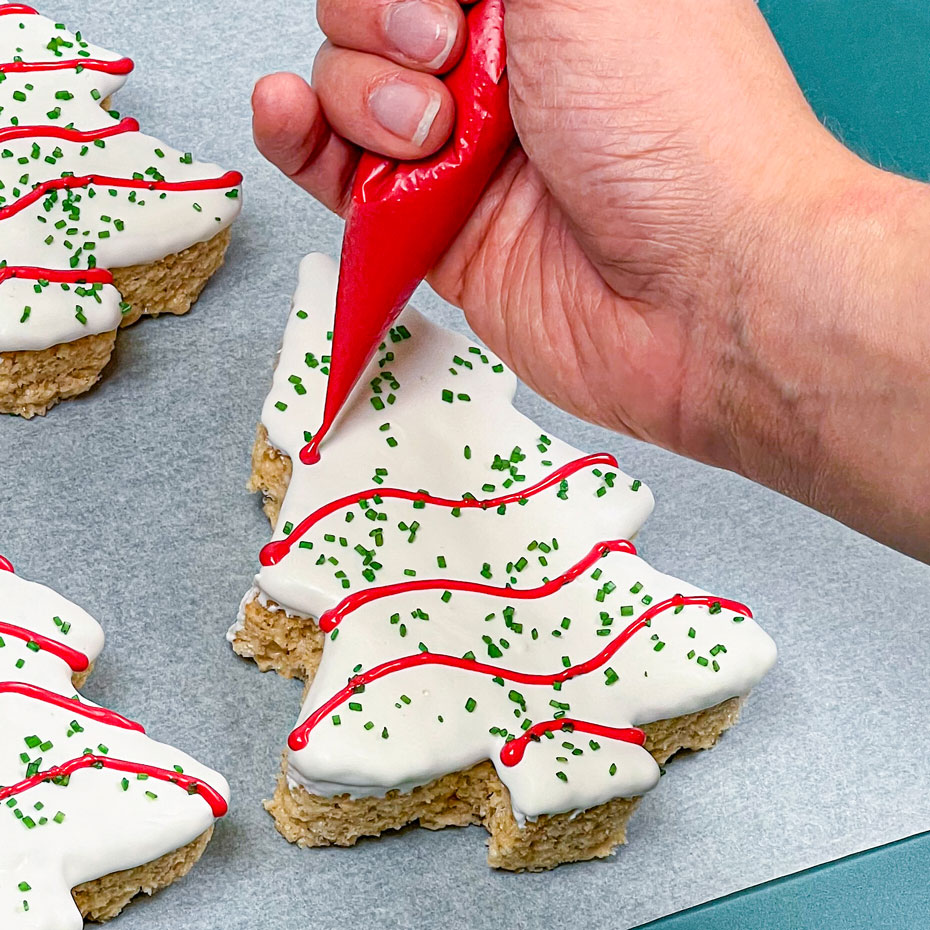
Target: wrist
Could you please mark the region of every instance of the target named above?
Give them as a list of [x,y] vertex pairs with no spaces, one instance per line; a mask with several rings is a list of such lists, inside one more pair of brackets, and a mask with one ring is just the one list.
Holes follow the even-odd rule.
[[926,476],[930,471],[928,444],[922,437],[930,420],[930,391],[928,387],[930,279],[926,257],[930,244],[930,191],[920,184],[877,170],[838,147],[801,171],[763,199],[753,225],[769,232],[748,242],[743,252],[741,287],[733,302],[732,385],[723,392],[723,434],[730,467],[891,544],[926,555],[920,541],[930,527],[916,528],[917,515],[930,513]]

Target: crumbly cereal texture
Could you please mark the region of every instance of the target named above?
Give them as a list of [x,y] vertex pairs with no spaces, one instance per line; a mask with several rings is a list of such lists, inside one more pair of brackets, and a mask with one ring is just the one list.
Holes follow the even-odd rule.
[[192,842],[151,862],[138,867],[110,874],[94,881],[85,883],[73,889],[73,897],[85,920],[96,921],[105,921],[117,916],[134,897],[141,894],[152,895],[186,875],[200,858],[211,838],[213,831],[212,826]]
[[[0,352],[0,413],[17,414],[26,418],[44,414],[58,402],[86,392],[99,380],[113,353],[117,332],[113,331],[89,336],[43,350]],[[189,310],[210,278],[221,267],[230,239],[228,227],[209,240],[148,265],[113,269],[114,284],[131,307],[120,324],[125,326],[137,321],[142,315],[157,316],[163,313],[182,315]]]

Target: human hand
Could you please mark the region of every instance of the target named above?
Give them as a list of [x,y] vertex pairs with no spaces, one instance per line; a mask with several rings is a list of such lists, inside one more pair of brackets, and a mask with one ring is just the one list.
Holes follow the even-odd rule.
[[[920,469],[890,497],[875,457],[908,438],[886,380],[901,363],[911,385],[925,380],[928,339],[903,280],[905,257],[897,260],[902,293],[888,301],[898,285],[867,273],[902,230],[900,203],[925,194],[919,186],[881,174],[858,160],[824,130],[804,100],[753,0],[657,4],[639,0],[508,0],[506,24],[513,113],[520,140],[460,235],[429,279],[440,295],[463,308],[473,328],[532,387],[575,414],[761,481],[909,551],[928,553],[927,533],[915,526],[914,507],[930,512]],[[420,157],[441,147],[452,129],[453,103],[437,75],[455,65],[464,45],[463,11],[455,0],[318,0],[318,17],[330,40],[316,58],[312,88],[295,74],[264,77],[254,93],[256,143],[266,156],[323,203],[340,213],[346,205],[359,146],[398,158]],[[902,318],[889,328],[913,324],[923,336],[905,356],[880,332],[891,305]],[[906,418],[928,414],[930,398],[911,391],[906,399]]]

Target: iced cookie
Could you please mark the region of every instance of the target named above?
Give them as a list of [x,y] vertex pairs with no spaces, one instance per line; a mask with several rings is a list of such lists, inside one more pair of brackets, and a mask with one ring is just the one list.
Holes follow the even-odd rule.
[[121,87],[134,66],[130,60],[90,44],[84,38],[21,4],[0,4],[0,411],[29,417],[43,413],[60,400],[80,394],[96,383],[113,350],[118,329],[146,314],[185,314],[222,261],[229,242],[229,226],[239,213],[241,174],[200,162],[140,131],[137,121],[108,109],[110,96]]
[[416,821],[428,828],[480,823],[490,831],[489,864],[508,869],[538,869],[611,854],[622,841],[637,799],[658,784],[661,764],[680,749],[708,749],[736,719],[741,701],[771,668],[776,649],[745,605],[657,572],[640,559],[631,540],[651,512],[654,500],[644,483],[625,474],[611,454],[584,454],[546,433],[511,406],[517,379],[491,352],[407,309],[384,342],[326,443],[319,464],[304,466],[297,457],[322,415],[337,274],[330,259],[306,258],[253,455],[252,489],[262,491],[275,531],[230,637],[235,650],[261,666],[308,682],[297,725],[290,736],[278,789],[268,806],[283,836],[302,845],[346,844]]
[[103,920],[115,916],[137,893],[153,893],[185,875],[201,856],[212,834],[215,819],[226,814],[229,791],[224,778],[177,749],[149,738],[141,725],[84,699],[78,693],[104,643],[100,625],[79,607],[48,588],[15,575],[9,563],[0,557],[0,796],[0,925],[6,930],[80,930],[84,919]]

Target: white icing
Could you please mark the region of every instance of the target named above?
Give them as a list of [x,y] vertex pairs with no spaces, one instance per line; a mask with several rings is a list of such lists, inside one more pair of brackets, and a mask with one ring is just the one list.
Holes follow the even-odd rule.
[[[543,431],[511,406],[517,381],[493,354],[472,344],[464,337],[436,327],[411,308],[398,320],[415,338],[387,342],[385,352],[378,353],[325,444],[325,458],[318,466],[302,467],[296,458],[304,444],[304,432],[317,427],[325,396],[325,365],[309,368],[304,355],[327,356],[337,274],[333,263],[323,255],[310,255],[301,264],[300,285],[285,334],[272,388],[261,414],[271,442],[295,461],[294,477],[281,509],[276,537],[286,522],[296,523],[319,506],[358,490],[383,488],[426,489],[433,495],[458,499],[467,491],[485,499],[528,487],[583,454],[554,437],[543,453],[538,448]],[[305,539],[315,541],[313,550],[295,548],[279,566],[261,568],[256,584],[272,599],[305,615],[317,616],[349,592],[371,583],[362,576],[363,560],[352,548],[359,542],[371,547],[370,531],[383,526],[387,545],[378,549],[378,585],[408,580],[403,571],[413,568],[419,577],[444,576],[480,580],[484,561],[492,562],[493,584],[506,583],[505,563],[522,555],[527,544],[557,536],[565,542],[543,567],[534,558],[518,577],[521,587],[530,587],[569,568],[599,540],[632,537],[651,512],[655,501],[645,484],[631,492],[632,479],[616,469],[601,468],[617,476],[601,498],[594,495],[606,482],[587,469],[570,478],[571,494],[567,502],[556,499],[557,488],[530,499],[526,506],[509,506],[505,518],[493,510],[464,509],[457,518],[446,508],[413,509],[411,502],[385,499],[379,510],[388,514],[388,520],[372,522],[352,507],[360,522],[346,523],[344,511],[327,518]],[[526,480],[504,487],[508,473],[490,468],[496,454],[507,458],[518,445],[527,457],[518,466]],[[353,540],[349,547],[326,547],[327,555],[341,556],[338,567],[316,567],[325,533]],[[566,524],[576,497],[595,500],[584,525]],[[419,522],[414,545],[393,545],[410,536],[396,524]],[[398,390],[383,380],[380,395],[370,390],[371,379],[392,373]],[[470,396],[472,401],[443,402],[442,389]],[[345,571],[352,586],[346,589],[336,571]],[[375,410],[369,399],[383,398],[384,410]],[[389,351],[395,358],[379,369],[378,362]],[[447,570],[437,568],[436,555],[447,558]],[[299,376],[302,395],[288,379]],[[474,367],[454,364],[456,356]],[[464,445],[469,444],[471,458],[465,459]],[[376,468],[387,468],[387,475],[376,475]]]
[[[134,190],[97,183],[37,201],[0,222],[3,243],[0,256],[8,266],[32,266],[60,270],[94,267],[108,269],[151,263],[214,236],[233,221],[242,207],[238,186],[189,191]],[[132,131],[106,137],[101,143],[68,141],[47,135],[0,140],[0,208],[10,205],[38,184],[70,174],[128,178],[141,174],[146,180],[187,181],[221,178],[225,171],[216,165],[190,161],[184,153],[140,132]],[[36,293],[34,280],[7,279],[0,284],[0,351],[35,350],[117,328],[122,317],[119,294],[112,285],[99,284],[94,287],[52,282]],[[121,122],[102,109],[100,103],[124,84],[126,77],[87,68],[79,72],[75,69],[6,74],[0,86],[0,128],[31,126],[88,131],[115,127]],[[0,15],[0,62],[38,62],[85,57],[114,62],[120,55],[85,43],[46,17],[35,15]],[[72,43],[70,47],[48,48],[56,39]]]
[[245,626],[245,606],[260,595],[259,589],[253,585],[241,600],[237,614],[236,620],[229,628],[226,635],[227,642],[233,643],[237,635]]
[[[213,823],[212,810],[203,798],[162,780],[142,780],[114,769],[88,769],[75,771],[66,787],[46,781],[16,796],[15,807],[0,801],[0,927],[21,930],[79,930],[84,924],[70,894],[71,887],[110,873],[147,863],[194,840]],[[203,781],[228,798],[229,788],[223,777],[182,752],[138,732],[123,729],[23,695],[0,693],[0,785],[15,785],[26,778],[29,764],[40,758],[39,772],[83,755],[85,748],[118,759],[169,769],[179,765],[185,773]],[[0,570],[0,620],[64,644],[95,660],[103,647],[103,633],[98,623],[80,608],[47,587]],[[23,682],[69,697],[76,697],[68,663],[46,650],[32,651],[23,640],[2,632],[0,652],[0,680]],[[16,812],[32,819],[36,825],[29,828]],[[78,721],[83,730],[74,733],[70,721]],[[44,742],[30,747],[34,735]]]
[[[227,631],[226,638],[229,643],[235,642],[238,634],[245,626],[245,609],[247,605],[255,601],[259,602],[263,607],[271,612],[282,612],[289,616],[296,616],[292,612],[270,600],[257,585],[253,585],[241,599],[236,620]],[[244,648],[240,643],[240,649]]]
[[[730,611],[691,605],[661,614],[597,669],[561,684],[497,684],[488,674],[440,666],[419,666],[382,677],[335,709],[310,732],[307,747],[289,753],[289,778],[318,794],[382,795],[393,788],[408,789],[489,758],[508,789],[517,820],[589,808],[610,799],[640,794],[656,784],[660,770],[640,746],[575,731],[529,743],[522,763],[506,767],[499,757],[507,735],[519,735],[527,719],[537,724],[561,715],[622,729],[697,711],[748,692],[774,664],[775,645],[756,623]],[[398,322],[410,337],[386,340],[323,448],[320,464],[301,465],[298,454],[321,417],[327,383],[321,360],[328,352],[338,272],[330,259],[313,254],[304,260],[273,383],[261,416],[272,444],[289,455],[295,467],[274,535],[276,539],[322,505],[364,489],[426,489],[435,496],[491,498],[530,486],[583,454],[542,431],[512,407],[516,380],[490,352],[406,309]],[[461,511],[385,498],[367,508],[386,517],[372,520],[358,504],[338,511],[312,527],[278,564],[261,568],[251,598],[271,599],[292,613],[316,617],[355,591],[416,579],[459,579],[488,585],[533,588],[568,571],[600,542],[632,537],[654,505],[648,489],[617,469],[601,465],[599,478],[590,466],[570,477],[562,498],[557,484],[523,505]],[[399,593],[371,601],[347,615],[326,641],[323,658],[301,709],[301,722],[345,686],[348,679],[398,657],[429,653],[460,657],[472,652],[477,661],[528,674],[553,674],[596,656],[652,603],[703,591],[652,569],[636,555],[613,551],[555,594],[534,601],[443,589]],[[526,480],[504,487],[510,472],[491,468],[496,453],[508,460],[515,446],[522,451],[516,469]]]

